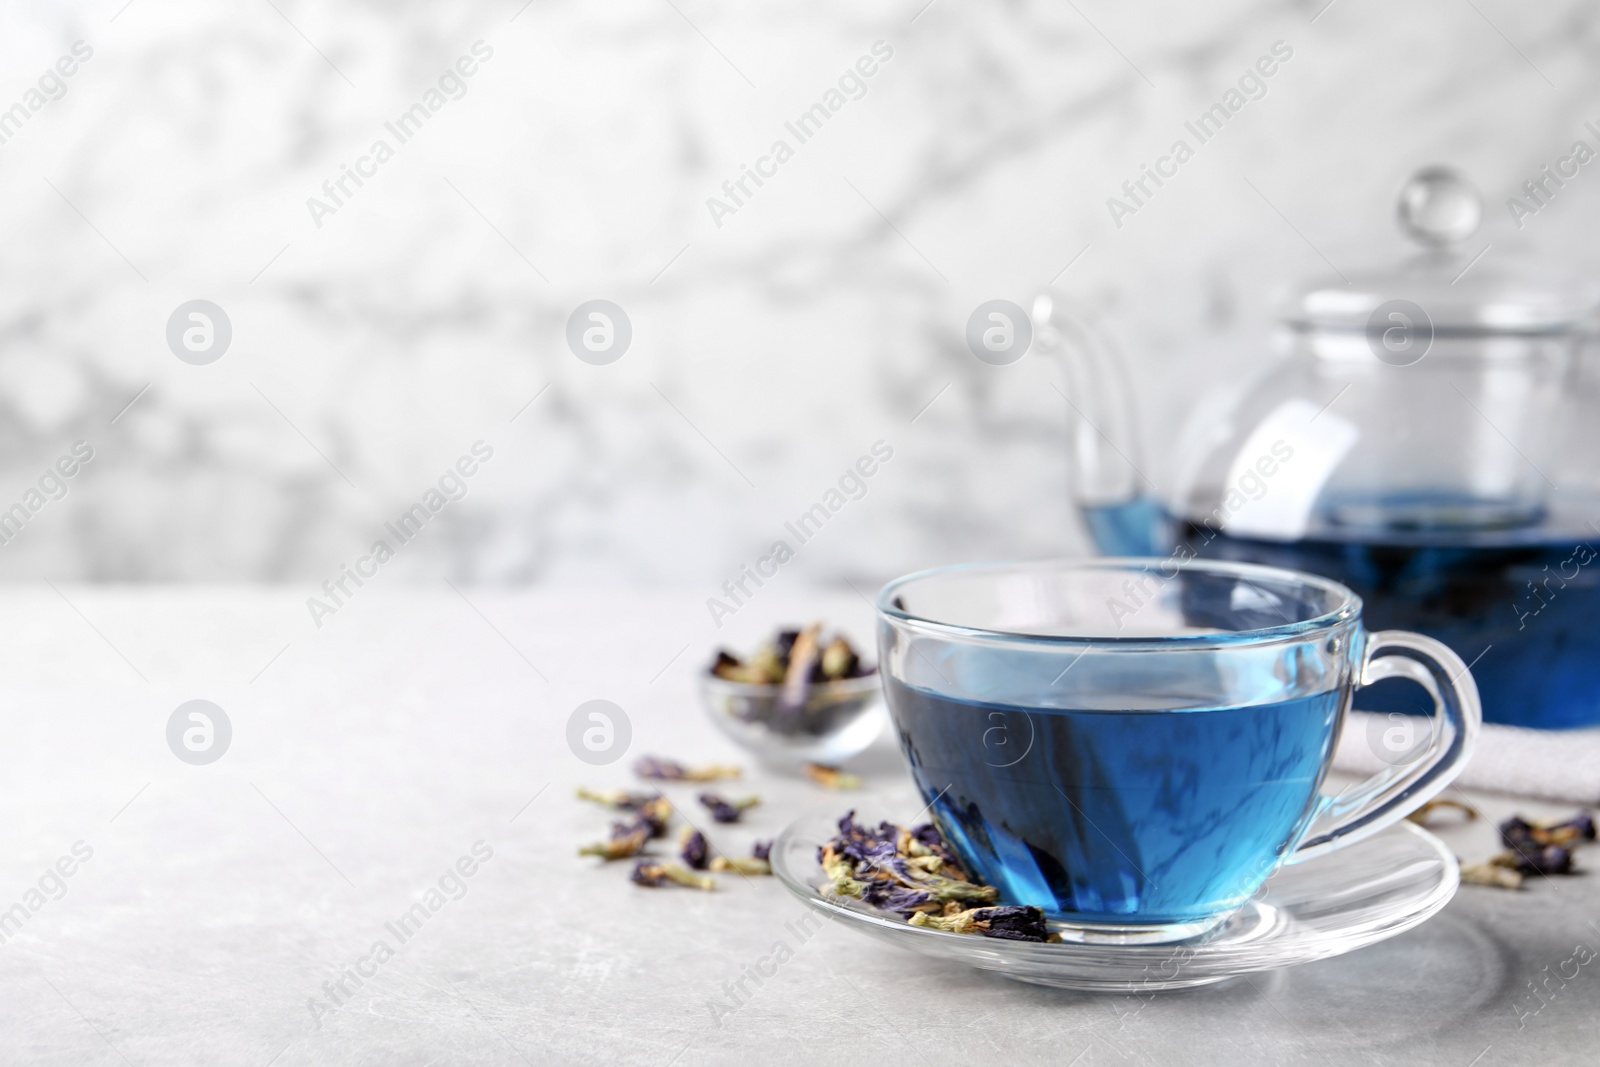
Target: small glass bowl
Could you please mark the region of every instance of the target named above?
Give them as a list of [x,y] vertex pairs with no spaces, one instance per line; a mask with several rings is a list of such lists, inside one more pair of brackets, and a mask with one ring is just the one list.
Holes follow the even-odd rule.
[[796,716],[781,716],[777,708],[781,685],[730,681],[708,673],[701,676],[701,694],[708,712],[721,731],[772,768],[794,771],[806,762],[834,765],[864,751],[879,735],[885,718],[878,699],[882,691],[877,671],[865,676],[812,684],[803,710]]

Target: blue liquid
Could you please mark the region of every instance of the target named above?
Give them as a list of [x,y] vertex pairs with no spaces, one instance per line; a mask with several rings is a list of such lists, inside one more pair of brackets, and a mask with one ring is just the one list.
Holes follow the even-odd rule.
[[[1363,598],[1366,628],[1414,630],[1442,641],[1473,667],[1486,721],[1539,728],[1570,728],[1600,724],[1600,536],[1562,538],[1547,528],[1525,528],[1496,531],[1433,530],[1353,531],[1349,539],[1323,535],[1288,543],[1234,537],[1187,523],[1176,524],[1176,537],[1201,557],[1259,563],[1326,576],[1348,586]],[[1092,510],[1103,513],[1089,522],[1102,552],[1128,555],[1154,539],[1147,526],[1126,539],[1115,536],[1119,525],[1134,527],[1152,512],[1148,500]],[[1432,706],[1418,686],[1387,681],[1359,693],[1355,705],[1365,710],[1429,714]]]
[[1315,811],[1328,747],[1335,736],[1341,697],[1335,690],[1277,703],[1183,711],[1119,711],[1034,708],[951,699],[886,678],[887,700],[915,781],[941,829],[978,876],[997,887],[1006,903],[1032,904],[1066,920],[1117,925],[1195,922],[1232,910],[1246,902],[1299,836]]
[[1164,511],[1151,497],[1142,496],[1121,504],[1082,508],[1082,515],[1093,539],[1103,554],[1110,556],[1165,556],[1170,549],[1163,536],[1166,527]]

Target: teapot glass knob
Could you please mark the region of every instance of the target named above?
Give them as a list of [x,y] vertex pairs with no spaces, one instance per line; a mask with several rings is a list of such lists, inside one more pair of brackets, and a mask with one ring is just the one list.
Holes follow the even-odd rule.
[[1416,172],[1401,190],[1398,208],[1399,222],[1405,233],[1419,243],[1431,248],[1445,248],[1468,239],[1477,229],[1482,219],[1483,205],[1478,191],[1457,171],[1444,166],[1431,166]]

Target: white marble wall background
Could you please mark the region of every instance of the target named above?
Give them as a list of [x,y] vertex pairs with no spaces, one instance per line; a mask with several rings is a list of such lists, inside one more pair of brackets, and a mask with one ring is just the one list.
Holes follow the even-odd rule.
[[[1126,350],[1157,452],[1199,393],[1262,362],[1272,304],[1284,281],[1399,253],[1391,201],[1406,173],[1424,162],[1451,161],[1477,177],[1491,204],[1484,240],[1583,261],[1600,215],[1600,171],[1589,170],[1517,235],[1502,201],[1599,117],[1596,7],[1572,0],[1529,6],[1502,0],[1154,3],[731,3],[720,0],[435,3],[107,0],[0,6],[0,107],[12,103],[77,39],[95,56],[0,153],[0,509],[78,438],[97,449],[87,470],[0,552],[5,579],[322,580],[353,559],[475,439],[497,449],[470,489],[384,572],[415,579],[718,583],[763,549],[878,438],[896,457],[790,566],[808,579],[868,582],[933,562],[1081,549],[1083,541],[1067,503],[1060,376],[1042,359],[989,368],[964,351],[960,332],[973,305],[998,295],[1024,302],[1081,253],[1056,287],[1096,311]],[[1269,87],[1119,231],[1104,202],[1279,39],[1296,51]],[[315,228],[304,203],[479,38],[495,57],[341,212]],[[880,39],[895,58],[735,216],[716,228],[703,203]],[[607,368],[579,363],[560,340],[571,307],[595,296],[619,301],[633,317],[634,347]],[[189,367],[165,349],[163,323],[177,303],[214,299],[233,319],[234,347],[213,366]]]

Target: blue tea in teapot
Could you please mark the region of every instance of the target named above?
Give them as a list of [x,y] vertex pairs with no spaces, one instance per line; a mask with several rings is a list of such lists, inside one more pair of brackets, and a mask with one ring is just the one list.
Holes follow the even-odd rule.
[[[1200,557],[1254,562],[1325,575],[1359,593],[1370,628],[1412,630],[1440,639],[1472,667],[1488,721],[1554,729],[1600,724],[1600,379],[1594,348],[1598,296],[1592,285],[1496,250],[1483,256],[1466,244],[1482,214],[1475,192],[1452,172],[1432,167],[1416,175],[1401,194],[1401,225],[1424,249],[1396,268],[1335,279],[1303,289],[1283,321],[1284,356],[1213,406],[1200,406],[1163,471],[1171,472],[1158,493],[1141,471],[1129,389],[1114,351],[1083,322],[1041,298],[1041,346],[1064,357],[1073,418],[1076,488],[1084,517],[1099,550],[1107,554]],[[1417,710],[1415,689],[1379,686],[1361,695],[1367,710]]]
[[[1370,628],[1414,630],[1442,641],[1472,666],[1487,721],[1542,728],[1588,727],[1600,722],[1600,533],[1556,534],[1563,524],[1550,521],[1504,530],[1328,529],[1292,542],[1237,535],[1193,519],[1152,523],[1155,505],[1144,497],[1124,504],[1084,509],[1098,548],[1107,555],[1145,555],[1159,548],[1151,529],[1168,529],[1173,541],[1163,552],[1258,563],[1321,574],[1348,586],[1362,596]],[[1380,683],[1360,695],[1363,710],[1426,713],[1416,688]]]

